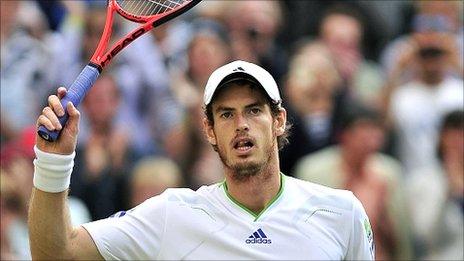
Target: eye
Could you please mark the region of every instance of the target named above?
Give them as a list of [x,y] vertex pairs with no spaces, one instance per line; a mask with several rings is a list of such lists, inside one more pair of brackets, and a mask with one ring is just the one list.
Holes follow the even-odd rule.
[[258,108],[254,107],[256,108],[251,108],[250,110],[250,114],[253,115],[257,115],[262,111],[260,110],[262,109]]
[[221,113],[220,116],[221,118],[228,119],[232,117],[232,113],[230,112],[223,112],[225,113]]

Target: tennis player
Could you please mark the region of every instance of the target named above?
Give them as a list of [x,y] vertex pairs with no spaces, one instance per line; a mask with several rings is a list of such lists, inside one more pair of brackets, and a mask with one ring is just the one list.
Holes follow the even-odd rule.
[[50,143],[37,137],[33,195],[30,204],[29,222],[31,251],[34,259],[123,259],[127,260],[216,259],[236,260],[241,259],[264,260],[272,259],[285,260],[295,259],[340,260],[374,260],[373,236],[368,218],[361,204],[350,191],[332,189],[289,177],[280,172],[278,152],[287,135],[286,115],[276,82],[270,74],[259,66],[243,61],[236,61],[218,68],[210,77],[205,88],[204,99],[205,112],[204,129],[208,140],[223,162],[225,180],[220,183],[202,187],[196,191],[188,189],[169,189],[126,212],[119,212],[111,217],[72,228],[66,202],[78,131],[79,111],[71,104],[67,105],[70,118],[66,126],[60,126],[56,117],[64,113],[59,101],[67,92],[64,88],[58,89],[57,95],[49,96],[49,105],[38,118],[37,124],[46,126],[50,130],[64,128],[58,142]]

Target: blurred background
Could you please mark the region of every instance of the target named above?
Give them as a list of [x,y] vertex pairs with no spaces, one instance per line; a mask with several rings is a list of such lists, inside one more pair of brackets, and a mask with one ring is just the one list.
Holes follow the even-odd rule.
[[[333,187],[352,190],[364,205],[374,230],[377,258],[388,260],[422,259],[463,260],[464,166],[463,1],[293,1],[204,1],[190,12],[152,31],[122,51],[98,80],[79,108],[82,115],[75,167],[72,176],[69,202],[73,224],[78,224],[107,217],[118,211],[129,209],[169,187],[188,187],[193,189],[223,180],[221,162],[202,134],[202,92],[208,77],[216,67],[233,60],[242,59],[264,66],[277,79],[292,125],[290,144],[281,151],[281,169],[284,174]],[[60,86],[69,86],[90,58],[99,40],[105,19],[106,1],[53,1],[49,0],[11,1],[1,0],[1,166],[1,259],[30,259],[26,221],[28,200],[32,186],[35,122],[49,96]],[[135,26],[117,19],[113,35],[123,34]]]

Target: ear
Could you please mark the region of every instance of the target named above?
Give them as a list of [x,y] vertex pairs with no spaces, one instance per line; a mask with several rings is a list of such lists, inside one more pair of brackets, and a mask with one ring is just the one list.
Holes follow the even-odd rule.
[[283,135],[285,133],[287,118],[287,113],[285,109],[283,108],[281,108],[278,114],[274,119],[274,128],[276,132],[276,135],[279,136]]
[[203,130],[209,143],[212,145],[217,145],[217,142],[213,127],[207,119],[208,118],[203,118]]

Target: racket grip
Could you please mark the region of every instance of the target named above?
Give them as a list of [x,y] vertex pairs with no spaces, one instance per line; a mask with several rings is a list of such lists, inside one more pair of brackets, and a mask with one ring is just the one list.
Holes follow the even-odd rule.
[[[68,102],[72,102],[74,106],[78,106],[81,102],[88,90],[92,87],[101,72],[95,67],[91,65],[87,65],[82,71],[68,90],[66,96],[61,99],[61,103],[63,107],[65,112],[63,116],[58,118],[60,123],[64,127],[69,117],[67,110],[67,106]],[[43,125],[39,127],[38,132],[39,136],[48,141],[52,142],[56,141],[61,131],[56,130],[52,131],[48,130]]]

